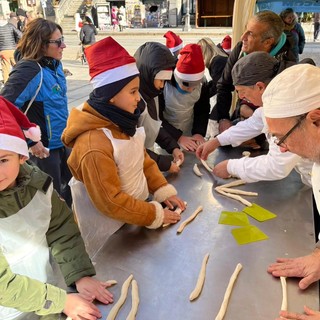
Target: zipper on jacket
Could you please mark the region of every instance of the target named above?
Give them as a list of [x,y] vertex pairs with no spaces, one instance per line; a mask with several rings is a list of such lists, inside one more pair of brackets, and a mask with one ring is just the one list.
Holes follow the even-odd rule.
[[46,116],[47,120],[48,132],[48,141],[50,141],[52,137],[52,132],[51,127],[50,116],[48,115]]

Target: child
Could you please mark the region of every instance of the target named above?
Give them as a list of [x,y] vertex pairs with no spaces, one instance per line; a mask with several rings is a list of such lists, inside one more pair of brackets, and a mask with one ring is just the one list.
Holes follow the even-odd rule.
[[[169,133],[170,126],[166,121],[162,121],[159,111],[159,102],[158,98],[162,93],[166,81],[171,79],[174,68],[176,64],[175,59],[168,48],[162,44],[157,42],[147,42],[138,48],[134,55],[137,62],[137,66],[140,72],[140,88],[141,100],[138,105],[141,112],[141,116],[138,123],[145,128],[146,134],[146,140],[145,145],[149,154],[157,163],[161,171],[168,171],[171,173],[175,173],[179,172],[179,168],[176,164],[179,160],[182,164],[184,160],[184,155],[175,139]],[[157,155],[151,151],[155,142],[163,149],[173,156],[173,162],[171,156]]]
[[[0,271],[1,275],[0,290],[0,319],[22,319],[32,312],[38,315],[45,315],[63,312],[73,319],[80,317],[84,319],[97,319],[102,316],[98,309],[91,301],[97,299],[104,303],[112,302],[112,295],[105,289],[107,285],[91,277],[96,272],[87,254],[81,237],[68,206],[59,197],[52,184],[52,178],[37,168],[26,162],[29,157],[27,144],[21,128],[26,129],[25,136],[34,141],[40,141],[40,131],[35,124],[30,123],[26,116],[7,100],[0,96]],[[63,290],[48,283],[48,280],[53,278],[53,271],[49,262],[49,248],[59,266],[68,286],[75,285],[80,294],[68,294]]]
[[187,44],[180,52],[179,58],[174,73],[174,77],[169,81],[167,81],[164,88],[163,99],[159,99],[160,109],[163,110],[163,118],[172,126],[168,130],[171,136],[176,139],[180,146],[186,150],[195,151],[200,143],[205,143],[204,139],[210,111],[209,97],[206,90],[203,90],[205,68],[201,47],[196,44]]
[[[182,209],[186,208],[181,199],[176,196],[177,192],[173,186],[168,183],[159,170],[156,164],[147,154],[144,148],[145,133],[143,126],[137,129],[138,119],[140,115],[137,105],[140,100],[139,89],[139,72],[133,57],[111,37],[107,37],[86,49],[87,56],[93,89],[88,100],[81,109],[73,109],[62,137],[63,142],[72,149],[68,164],[75,179],[83,182],[90,199],[96,209],[112,221],[119,220],[126,223],[144,226],[153,229],[160,227],[164,223],[175,223],[181,219],[179,215],[167,209],[163,209],[160,203],[164,202],[171,208],[176,204]],[[154,197],[152,202],[146,202],[150,192]]]

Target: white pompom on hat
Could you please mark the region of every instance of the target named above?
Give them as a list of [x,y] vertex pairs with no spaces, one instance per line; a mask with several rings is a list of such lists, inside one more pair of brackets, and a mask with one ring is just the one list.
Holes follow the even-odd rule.
[[204,76],[205,68],[203,56],[202,51],[200,46],[196,44],[188,44],[181,50],[178,59],[174,73],[175,77],[183,81],[188,82],[200,82]]
[[269,118],[286,118],[301,115],[307,113],[320,107],[320,92],[319,88],[320,80],[320,70],[318,67],[308,64],[298,64],[285,69],[270,82],[262,96],[264,112],[265,116]]
[[15,106],[10,102],[1,96],[0,97],[0,149],[9,151],[14,152],[18,154],[23,155],[29,158],[28,146],[26,140],[28,138],[35,142],[40,141],[41,137],[41,133],[39,129],[36,124],[30,122],[26,116]]
[[162,36],[166,38],[166,46],[168,47],[172,54],[177,51],[183,48],[183,42],[179,35],[178,35],[171,31],[168,31]]

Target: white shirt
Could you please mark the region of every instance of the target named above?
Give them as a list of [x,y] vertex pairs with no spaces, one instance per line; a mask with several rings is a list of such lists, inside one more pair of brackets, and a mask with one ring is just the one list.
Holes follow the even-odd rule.
[[248,182],[255,182],[263,180],[277,180],[285,178],[295,168],[302,176],[302,180],[305,184],[310,185],[310,174],[313,163],[307,160],[304,160],[299,156],[290,152],[281,152],[279,147],[274,142],[274,138],[268,135],[268,130],[263,111],[263,107],[260,108],[256,109],[252,116],[246,120],[238,122],[237,124],[217,136],[217,138],[222,146],[231,145],[235,147],[248,140],[257,136],[262,133],[266,134],[269,145],[269,150],[268,154],[255,157],[244,157],[240,159],[230,159],[228,162],[227,169],[230,174]]

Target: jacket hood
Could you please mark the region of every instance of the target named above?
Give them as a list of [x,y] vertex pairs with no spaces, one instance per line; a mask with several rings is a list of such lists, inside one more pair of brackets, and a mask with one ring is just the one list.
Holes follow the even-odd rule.
[[153,84],[156,75],[160,70],[174,69],[176,61],[174,57],[168,48],[164,45],[160,43],[156,42],[147,42],[139,47],[134,55],[140,74],[140,92],[144,99],[153,98],[160,94],[162,92],[155,88]]
[[62,138],[63,143],[68,147],[73,147],[76,139],[82,134],[95,129],[106,128],[115,125],[111,121],[101,115],[96,111],[86,102],[85,102],[82,108],[75,108],[71,110],[67,123],[65,130],[63,131]]

